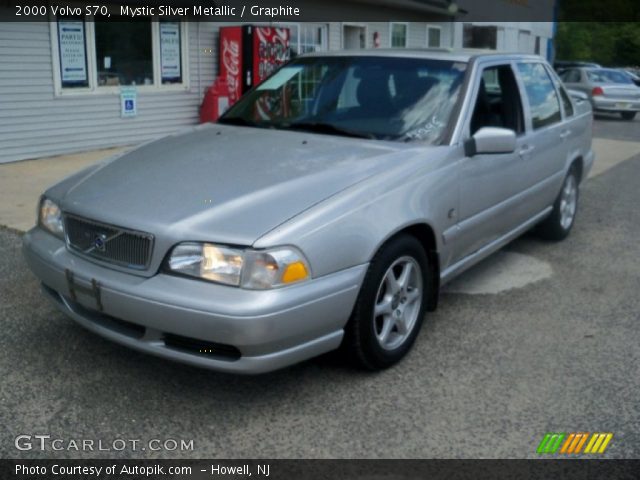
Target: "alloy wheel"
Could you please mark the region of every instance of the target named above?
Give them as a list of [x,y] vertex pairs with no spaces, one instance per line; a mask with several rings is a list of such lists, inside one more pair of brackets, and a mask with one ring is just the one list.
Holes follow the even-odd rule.
[[386,350],[393,350],[401,346],[411,334],[416,324],[421,307],[423,292],[423,281],[421,268],[416,260],[409,256],[403,256],[392,263],[383,277],[377,291],[376,300],[373,316],[374,332],[380,347]]

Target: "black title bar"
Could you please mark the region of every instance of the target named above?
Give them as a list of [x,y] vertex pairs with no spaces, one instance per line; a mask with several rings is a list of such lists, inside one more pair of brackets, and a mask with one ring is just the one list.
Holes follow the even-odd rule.
[[0,460],[0,476],[3,480],[18,479],[58,479],[63,480],[97,479],[124,480],[149,478],[154,479],[218,479],[235,480],[239,479],[266,480],[304,479],[315,480],[353,479],[372,480],[407,480],[412,479],[437,480],[441,479],[454,480],[471,479],[478,480],[561,479],[565,480],[636,479],[640,468],[640,460],[400,460],[140,460],[14,460]]
[[131,20],[138,16],[155,16],[159,18],[178,18],[184,21],[246,22],[319,21],[452,21],[465,22],[486,21],[501,22],[525,21],[538,22],[563,21],[619,21],[623,22],[640,21],[640,4],[635,0],[618,0],[614,2],[603,2],[599,0],[209,0],[88,0],[84,1],[30,0],[0,0],[0,21],[49,21],[51,16],[61,13],[115,21]]

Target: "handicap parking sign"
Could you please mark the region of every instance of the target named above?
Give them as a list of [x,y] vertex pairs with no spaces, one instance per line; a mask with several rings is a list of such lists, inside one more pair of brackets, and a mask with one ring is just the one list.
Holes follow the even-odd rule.
[[129,87],[121,88],[120,97],[121,95],[121,117],[135,117],[137,114],[137,93],[135,88]]

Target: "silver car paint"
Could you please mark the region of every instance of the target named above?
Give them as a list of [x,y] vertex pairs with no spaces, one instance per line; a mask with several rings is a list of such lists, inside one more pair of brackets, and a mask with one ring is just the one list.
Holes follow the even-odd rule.
[[[532,132],[527,103],[523,100],[527,132],[519,141],[520,149],[513,154],[485,155],[470,158],[464,156],[463,141],[470,136],[468,126],[482,68],[498,64],[513,63],[513,59],[542,62],[540,57],[526,56],[488,55],[471,62],[469,86],[473,87],[467,93],[449,147],[432,147],[416,145],[405,149],[402,165],[382,175],[372,178],[317,205],[266,235],[253,245],[261,248],[291,242],[299,247],[309,256],[312,266],[319,265],[323,274],[337,270],[342,265],[354,265],[368,261],[386,240],[407,226],[425,224],[434,230],[441,272],[445,272],[487,245],[502,244],[523,225],[540,215],[553,203],[571,163],[577,158],[583,158],[585,176],[593,161],[590,109],[588,104],[576,105],[574,115],[558,124]],[[533,150],[522,152],[522,147],[533,146]],[[329,230],[331,234],[331,244],[326,243]],[[443,281],[453,278],[443,275]]]
[[230,245],[249,246],[261,235],[316,203],[370,176],[387,171],[399,162],[394,156],[398,150],[393,143],[362,142],[344,138],[295,132],[233,127],[215,124],[206,124],[181,134],[163,138],[133,151],[115,161],[106,163],[81,180],[71,179],[46,192],[47,197],[56,199],[63,210],[106,223],[153,233],[156,241],[150,269],[138,274],[150,277],[157,271],[170,248],[181,241],[212,241]]
[[[146,145],[121,157],[74,175],[45,192],[65,210],[116,225],[153,233],[157,239],[150,270],[139,272],[91,262],[69,252],[62,242],[36,227],[25,236],[24,252],[32,269],[50,290],[60,309],[84,325],[113,340],[150,353],[219,370],[249,373],[267,371],[337,348],[370,259],[385,241],[408,226],[425,226],[432,230],[441,279],[444,283],[517,236],[548,214],[571,163],[580,157],[585,178],[593,160],[589,103],[574,104],[575,114],[556,124],[532,133],[526,96],[522,95],[527,126],[513,154],[465,156],[463,145],[469,134],[468,126],[481,70],[487,66],[520,61],[542,61],[539,57],[515,55],[456,55],[450,58],[470,62],[462,98],[445,144],[439,146],[333,137],[325,135],[208,124]],[[306,254],[314,277],[311,281],[277,290],[256,292],[157,273],[172,246],[183,241],[202,241],[260,248],[292,244]],[[84,283],[96,278],[105,286],[104,313],[146,326],[150,334],[138,341],[97,326],[67,303],[64,268],[76,270]],[[231,362],[173,352],[162,346],[162,331],[234,345],[242,351],[241,361]],[[431,52],[406,52],[408,56],[449,57]],[[398,51],[362,53],[366,55],[406,55]],[[85,308],[91,308],[91,299],[80,299]]]

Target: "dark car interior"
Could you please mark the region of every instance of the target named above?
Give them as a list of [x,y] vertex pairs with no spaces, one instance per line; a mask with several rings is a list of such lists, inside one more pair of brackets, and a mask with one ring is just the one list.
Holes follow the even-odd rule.
[[497,127],[510,129],[519,134],[524,132],[524,120],[521,101],[517,83],[513,71],[509,65],[490,67],[484,70],[482,79],[480,83],[474,111],[470,125],[472,135],[484,127]]

